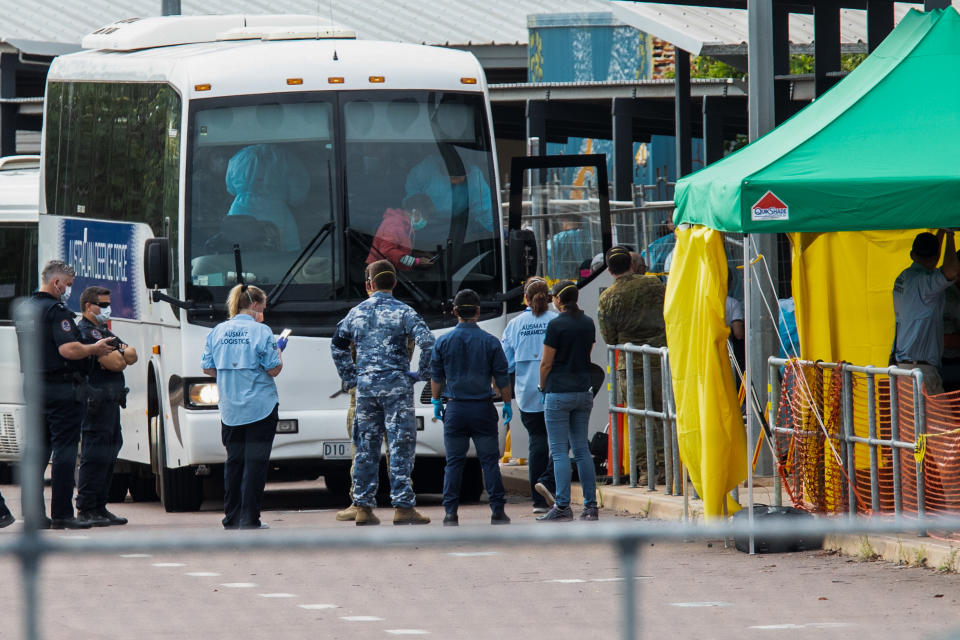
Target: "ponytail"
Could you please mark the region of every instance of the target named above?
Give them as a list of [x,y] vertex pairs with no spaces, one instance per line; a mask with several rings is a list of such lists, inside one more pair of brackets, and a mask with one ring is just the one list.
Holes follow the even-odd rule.
[[534,316],[538,317],[547,312],[550,298],[548,284],[543,280],[539,278],[531,278],[527,282],[524,292],[524,297]]
[[242,311],[251,307],[256,303],[266,303],[266,296],[264,292],[256,286],[248,285],[237,285],[231,289],[228,295],[227,302],[228,317],[232,318]]

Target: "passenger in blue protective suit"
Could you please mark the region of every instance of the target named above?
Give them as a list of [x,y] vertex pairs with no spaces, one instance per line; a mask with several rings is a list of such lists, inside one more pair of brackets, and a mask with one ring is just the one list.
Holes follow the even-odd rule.
[[266,300],[265,292],[254,286],[237,285],[230,292],[227,302],[229,319],[219,324],[208,334],[201,358],[201,366],[205,374],[216,378],[222,427],[221,436],[227,455],[224,471],[224,516],[222,523],[225,529],[251,529],[268,528],[260,520],[260,507],[268,470],[270,454],[278,420],[278,394],[274,379],[282,370],[281,354],[286,338],[276,341],[269,327],[262,323]]
[[[393,297],[392,291],[397,281],[396,270],[388,260],[381,260],[366,266],[366,280],[371,296],[352,309],[338,324],[331,342],[331,353],[345,391],[356,387],[356,412],[352,437],[356,450],[353,471],[353,501],[357,508],[355,523],[360,526],[380,524],[373,511],[378,483],[378,474],[383,429],[387,434],[391,502],[395,508],[394,524],[427,524],[431,520],[414,509],[416,500],[411,481],[415,455],[416,425],[413,407],[413,384],[418,380],[426,380],[434,339],[425,322],[412,308]],[[419,372],[409,372],[408,341],[412,337],[420,349]],[[351,356],[351,344],[356,348],[356,363]]]
[[298,158],[274,144],[258,144],[245,147],[236,153],[229,161],[226,174],[226,188],[235,198],[227,215],[247,215],[276,226],[279,233],[281,251],[298,251],[301,247],[297,223],[288,205],[299,205],[305,200],[310,187],[310,179],[306,168]]
[[519,407],[521,420],[529,435],[528,471],[534,513],[546,513],[552,503],[555,485],[544,416],[544,408],[542,395],[537,388],[539,384],[539,368],[543,350],[543,343],[548,323],[559,314],[549,309],[550,298],[548,284],[541,278],[533,277],[526,282],[524,291],[525,311],[514,318],[508,323],[501,341],[511,372],[515,373],[516,400]]
[[550,277],[571,279],[575,281],[581,277],[581,267],[586,263],[587,270],[593,255],[589,233],[582,228],[579,220],[573,216],[562,220],[561,229],[548,240],[547,249],[547,261]]
[[493,216],[490,189],[481,170],[475,166],[466,168],[458,157],[453,157],[449,164],[440,153],[425,158],[411,169],[406,179],[405,188],[408,197],[421,192],[429,196],[437,212],[437,223],[446,217],[448,221],[458,215],[469,213],[467,229],[479,227],[490,233],[493,229]]

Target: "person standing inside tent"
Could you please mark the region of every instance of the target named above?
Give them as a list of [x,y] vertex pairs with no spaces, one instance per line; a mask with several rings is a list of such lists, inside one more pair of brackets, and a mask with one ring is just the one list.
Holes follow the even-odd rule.
[[[941,361],[944,346],[943,317],[946,290],[952,285],[960,272],[960,261],[957,256],[953,232],[940,229],[936,236],[926,231],[915,236],[910,255],[913,263],[897,277],[892,290],[896,323],[893,354],[898,367],[905,369],[920,369],[923,374],[924,387],[927,394],[934,395],[944,392],[940,371]],[[945,235],[947,240],[942,264],[937,268]]]

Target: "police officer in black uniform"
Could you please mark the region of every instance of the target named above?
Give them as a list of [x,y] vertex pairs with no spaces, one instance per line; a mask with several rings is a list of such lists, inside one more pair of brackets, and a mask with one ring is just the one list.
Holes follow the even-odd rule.
[[106,507],[115,462],[122,445],[120,408],[126,406],[126,390],[123,370],[138,360],[136,349],[121,342],[107,326],[111,310],[110,290],[100,286],[90,286],[81,294],[82,319],[77,324],[83,344],[93,344],[105,338],[114,338],[116,350],[98,358],[91,358],[87,406],[81,429],[80,461],[76,504],[79,519],[95,526],[122,525],[128,523],[127,519],[111,513]]
[[[109,337],[88,345],[81,343],[81,336],[74,321],[74,313],[66,307],[75,274],[73,267],[59,260],[51,260],[42,268],[40,289],[28,300],[30,313],[26,316],[19,314],[17,332],[22,364],[30,360],[24,357],[26,345],[32,340],[34,348],[40,347],[39,377],[42,382],[39,389],[25,388],[25,395],[30,402],[39,402],[44,424],[44,447],[41,454],[43,461],[51,459],[51,519],[40,524],[40,528],[68,529],[89,528],[92,524],[74,517],[72,498],[80,429],[85,410],[87,388],[86,375],[90,358],[103,356],[115,350]],[[23,321],[23,317],[30,317],[32,321]]]

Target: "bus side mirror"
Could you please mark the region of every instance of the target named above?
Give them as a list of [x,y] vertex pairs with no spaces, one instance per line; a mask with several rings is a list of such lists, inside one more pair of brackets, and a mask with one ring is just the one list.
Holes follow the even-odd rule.
[[171,286],[172,276],[169,239],[165,237],[158,237],[145,240],[143,255],[144,273],[145,282],[148,289],[167,289]]
[[536,238],[533,231],[528,229],[514,229],[509,231],[508,240],[508,259],[509,277],[512,282],[519,283],[536,274],[538,259]]

